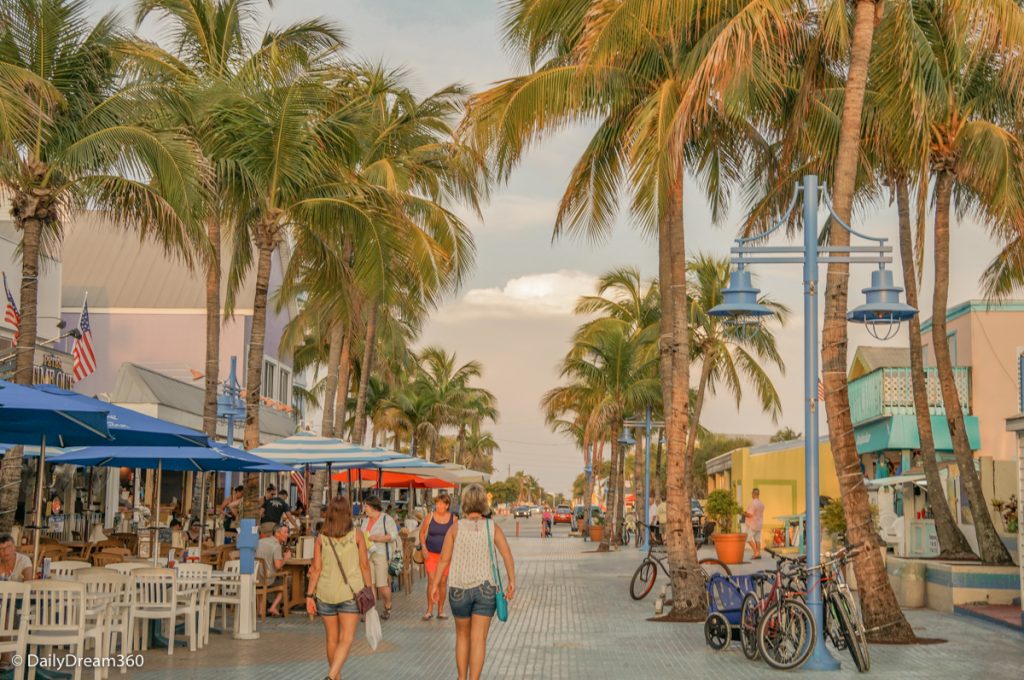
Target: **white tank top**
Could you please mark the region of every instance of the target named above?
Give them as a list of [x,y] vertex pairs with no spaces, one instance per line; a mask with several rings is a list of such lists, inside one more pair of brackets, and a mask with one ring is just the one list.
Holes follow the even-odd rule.
[[[493,582],[487,520],[460,520],[457,527],[448,584],[451,587],[462,589],[474,588],[486,582]],[[490,530],[493,536],[493,526]]]

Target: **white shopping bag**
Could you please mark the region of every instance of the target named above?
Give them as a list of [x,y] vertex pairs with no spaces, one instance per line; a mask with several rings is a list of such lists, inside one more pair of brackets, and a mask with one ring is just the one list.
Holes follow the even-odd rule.
[[383,638],[381,625],[379,616],[376,608],[372,608],[365,613],[365,632],[367,641],[372,650],[376,650]]

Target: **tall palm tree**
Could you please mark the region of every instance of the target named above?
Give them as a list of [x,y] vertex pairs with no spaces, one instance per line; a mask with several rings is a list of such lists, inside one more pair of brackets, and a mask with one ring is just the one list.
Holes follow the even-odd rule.
[[[0,130],[0,186],[9,198],[14,226],[21,235],[20,250],[22,265],[19,338],[13,380],[23,384],[31,384],[37,335],[39,255],[58,250],[68,218],[86,209],[98,211],[115,225],[161,242],[169,251],[189,261],[204,239],[195,216],[195,198],[204,192],[203,179],[193,144],[183,134],[152,125],[155,97],[147,82],[133,82],[120,48],[127,36],[112,13],[90,23],[88,4],[80,0],[6,0],[0,3],[0,94],[4,100],[4,115]],[[19,486],[21,449],[15,446],[5,455],[0,503],[0,528],[9,528]]]
[[[1024,222],[1024,140],[1016,123],[1024,98],[1006,79],[1013,68],[1019,69],[1024,59],[1011,37],[992,44],[978,28],[979,12],[966,11],[960,5],[933,1],[892,11],[886,28],[903,44],[912,44],[915,49],[899,49],[892,45],[880,51],[876,88],[887,116],[894,126],[903,125],[906,152],[915,166],[928,169],[921,180],[933,183],[935,281],[932,302],[932,342],[947,421],[960,474],[974,517],[980,556],[987,562],[1007,565],[1012,559],[996,531],[974,462],[965,427],[963,408],[956,386],[946,329],[949,280],[949,230],[954,197],[960,214],[973,213],[994,233],[1013,236]],[[1024,27],[1024,11],[1015,5],[1010,10],[1018,24]],[[899,84],[904,86],[899,96],[890,91]]]
[[493,454],[501,448],[492,433],[473,428],[466,435],[460,454],[460,460],[456,461],[470,469],[490,474],[494,471],[493,460]]
[[[728,258],[716,258],[705,255],[698,255],[689,262],[688,273],[691,277],[691,302],[689,315],[691,330],[691,354],[702,363],[697,385],[690,430],[687,441],[687,456],[692,458],[706,393],[716,394],[719,384],[723,384],[735,398],[738,407],[742,399],[744,382],[750,384],[758,395],[762,409],[777,421],[782,409],[780,397],[762,364],[767,363],[784,372],[784,363],[778,351],[774,334],[764,325],[751,329],[738,328],[725,323],[720,318],[709,315],[709,310],[723,301],[722,292],[729,282],[731,267]],[[773,310],[773,317],[780,325],[785,325],[789,311],[787,307],[763,295],[759,302]]]

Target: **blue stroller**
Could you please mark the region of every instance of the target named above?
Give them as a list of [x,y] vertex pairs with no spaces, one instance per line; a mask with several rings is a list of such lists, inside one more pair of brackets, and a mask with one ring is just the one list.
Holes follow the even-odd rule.
[[756,590],[755,575],[742,575],[724,576],[715,572],[707,582],[708,612],[704,627],[705,639],[708,646],[715,650],[724,649],[731,641],[740,639],[740,623],[742,606],[745,595]]

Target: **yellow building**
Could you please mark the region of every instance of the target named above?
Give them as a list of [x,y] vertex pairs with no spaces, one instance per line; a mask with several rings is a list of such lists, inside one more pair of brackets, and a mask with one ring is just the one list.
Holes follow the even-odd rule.
[[[765,507],[764,525],[766,529],[783,526],[778,516],[802,514],[805,510],[804,439],[751,447],[743,447],[718,456],[707,462],[708,492],[718,489],[731,489],[742,506],[746,506],[753,488],[758,488]],[[840,495],[838,480],[828,438],[822,437],[819,446],[820,495],[838,499]]]

